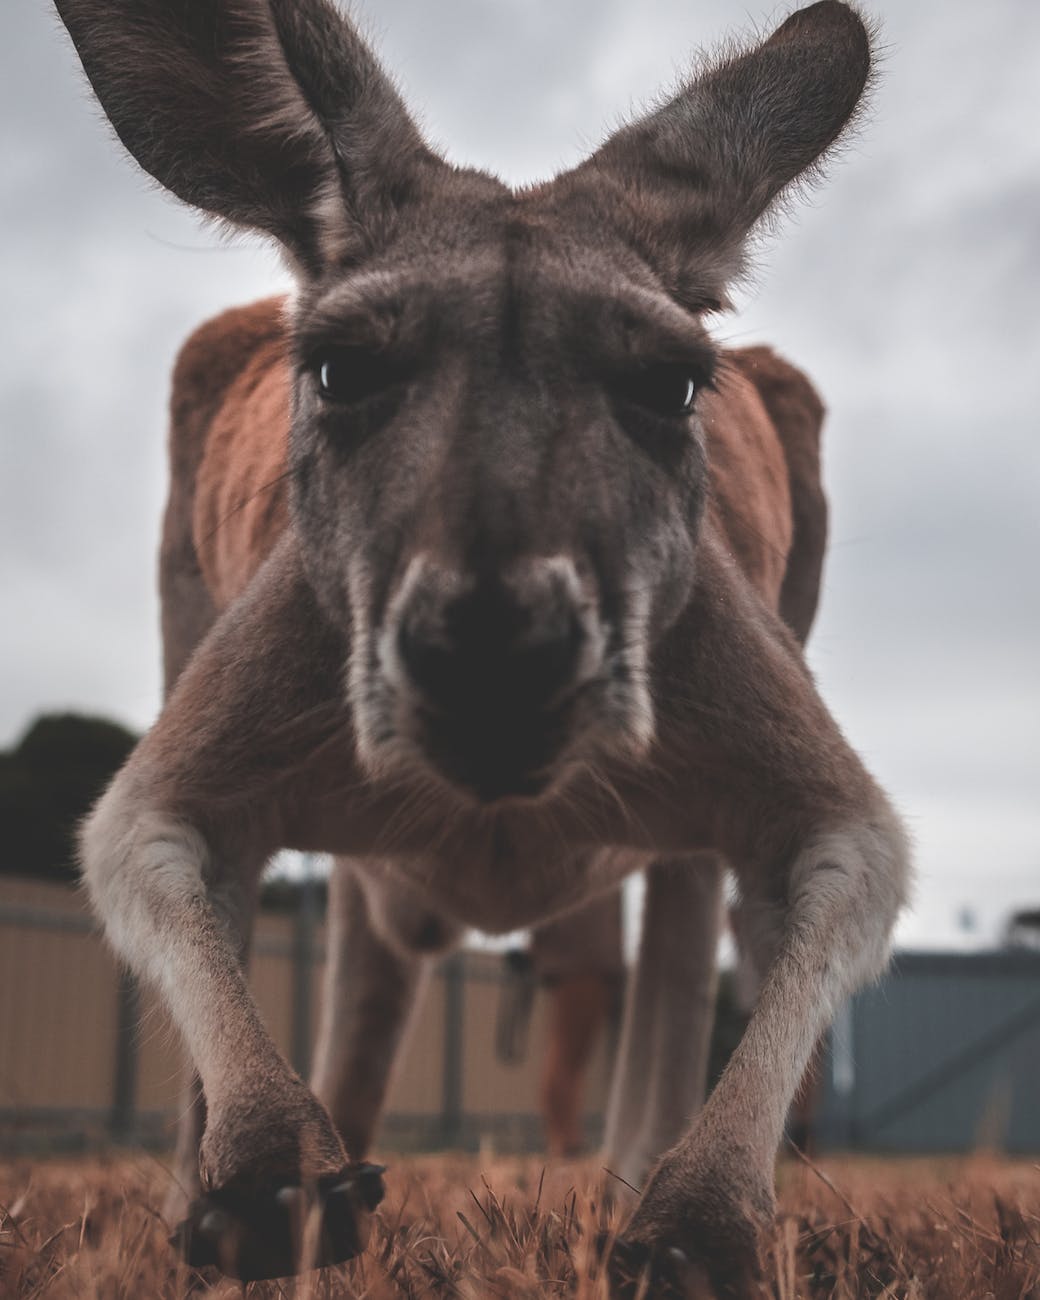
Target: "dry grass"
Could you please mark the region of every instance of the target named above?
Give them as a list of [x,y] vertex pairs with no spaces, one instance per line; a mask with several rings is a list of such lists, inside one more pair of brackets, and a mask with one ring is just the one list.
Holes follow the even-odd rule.
[[[173,1260],[158,1209],[169,1177],[161,1165],[145,1156],[0,1166],[0,1297],[4,1300],[75,1297],[163,1300],[186,1296],[380,1300],[426,1297],[572,1297],[601,1300],[607,1292],[597,1275],[592,1243],[599,1229],[619,1221],[625,1209],[604,1210],[602,1176],[592,1163],[544,1169],[536,1159],[445,1157],[395,1159],[388,1176],[388,1193],[364,1257],[352,1265],[286,1283],[237,1284],[193,1275]],[[1040,1300],[1040,1165],[975,1158],[969,1161],[827,1160],[819,1170],[788,1162],[780,1172],[780,1213],[770,1251],[770,1282],[763,1294],[779,1300],[878,1297],[905,1300]]]

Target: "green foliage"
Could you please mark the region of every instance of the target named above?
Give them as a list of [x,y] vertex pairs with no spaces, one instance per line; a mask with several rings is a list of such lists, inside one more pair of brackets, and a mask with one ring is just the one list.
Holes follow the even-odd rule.
[[120,725],[108,720],[67,713],[41,716],[33,722],[14,748],[0,753],[0,824],[3,828],[3,851],[0,855],[0,872],[68,882],[76,881],[74,836],[76,827],[136,744],[137,737]]

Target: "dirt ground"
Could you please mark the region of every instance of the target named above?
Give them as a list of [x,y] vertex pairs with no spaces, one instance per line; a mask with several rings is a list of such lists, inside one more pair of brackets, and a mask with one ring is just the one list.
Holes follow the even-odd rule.
[[[386,1200],[376,1215],[367,1251],[351,1265],[306,1276],[294,1282],[239,1284],[190,1272],[173,1257],[159,1210],[170,1176],[162,1162],[148,1155],[121,1155],[108,1158],[0,1163],[0,1297],[4,1300],[70,1297],[172,1300],[173,1296],[385,1300],[419,1297],[575,1297],[604,1300],[607,1290],[594,1251],[597,1233],[623,1221],[627,1203],[605,1209],[605,1187],[629,1194],[592,1162],[547,1167],[540,1159],[451,1156],[391,1159]],[[786,1159],[779,1170],[780,1209],[762,1294],[779,1300],[876,1297],[915,1300],[1040,1300],[1040,1164],[976,1156],[969,1160],[824,1159],[817,1167]]]

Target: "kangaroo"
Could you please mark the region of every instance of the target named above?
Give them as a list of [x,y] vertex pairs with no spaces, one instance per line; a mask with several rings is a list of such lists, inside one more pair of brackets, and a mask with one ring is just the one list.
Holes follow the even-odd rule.
[[[666,104],[614,134],[582,164],[547,183],[514,191],[486,173],[447,165],[425,143],[397,94],[349,22],[324,0],[55,0],[100,102],[130,154],[168,189],[209,216],[269,234],[284,248],[297,282],[290,301],[243,309],[198,332],[182,356],[174,386],[173,480],[163,542],[163,619],[169,693],[159,718],[92,812],[80,835],[83,876],[112,946],[136,973],[157,985],[196,1065],[204,1100],[201,1184],[179,1238],[188,1258],[249,1279],[356,1254],[380,1191],[377,1170],[361,1164],[426,953],[450,943],[462,925],[498,932],[541,923],[611,891],[628,872],[649,868],[648,903],[607,1139],[646,1174],[640,1199],[613,1255],[614,1273],[700,1271],[718,1291],[746,1292],[759,1274],[759,1234],[773,1214],[773,1164],[786,1112],[816,1040],[842,999],[882,970],[910,871],[901,821],[820,700],[791,627],[813,610],[820,514],[815,442],[821,412],[809,385],[768,353],[726,354],[707,329],[745,263],[748,238],[795,181],[813,171],[852,118],[871,71],[869,32],[853,9],[831,0],[795,12],[764,41],[704,64]],[[312,1092],[284,1061],[264,1028],[242,971],[257,880],[266,857],[283,845],[336,855],[328,1010]],[[724,864],[740,888],[741,934],[764,978],[746,1034],[712,1095],[695,1116],[689,1104],[703,1018],[683,981],[701,979]],[[790,407],[806,433],[786,443],[769,403]],[[303,1207],[318,1228],[307,1259],[297,1250]]]
[[[285,300],[275,299],[228,312],[200,328],[185,345],[174,371],[170,444],[171,482],[160,568],[167,694],[216,613],[243,591],[288,524],[285,460],[290,422]],[[826,508],[819,477],[819,436],[823,406],[803,375],[763,347],[726,351],[727,374],[703,400],[715,496],[750,581],[803,641],[816,609],[826,533]],[[359,939],[350,933],[350,909],[365,906],[350,858],[335,859],[330,884],[330,953],[314,1084],[353,1153],[368,1149],[401,1029],[426,969],[422,958],[451,946],[462,932],[441,916],[399,913],[388,925],[385,900],[373,912],[395,954],[379,953],[386,976],[381,1000],[368,995],[363,1017],[352,1007],[357,984],[342,953]],[[714,995],[722,869],[717,863],[686,875],[695,890],[663,983],[684,1000],[679,1015],[690,1055],[676,1060],[675,1045],[646,1036],[663,1029],[653,1010],[663,995],[657,981],[643,987],[643,1003],[629,1000],[625,1050],[637,1054],[632,1077],[641,1080],[632,1115],[622,1118],[618,1094],[608,1142],[611,1168],[636,1183],[703,1100]],[[555,976],[542,1094],[550,1149],[559,1154],[580,1145],[579,1098],[584,1057],[605,1014],[609,973],[621,968],[617,895],[608,893],[537,928],[533,948],[538,971]],[[173,1219],[197,1181],[197,1155],[206,1113],[194,1084],[182,1112],[177,1183],[166,1211]],[[744,499],[770,465],[772,475],[760,486],[764,502],[780,491],[779,510],[749,510]],[[373,1070],[374,1044],[388,1025],[397,1025],[379,1071]],[[652,927],[646,960],[660,961],[666,939]],[[651,899],[659,892],[665,864],[651,864]],[[362,1108],[357,1053],[365,1060],[367,1106]],[[357,1023],[356,1037],[347,1036],[344,1026]]]

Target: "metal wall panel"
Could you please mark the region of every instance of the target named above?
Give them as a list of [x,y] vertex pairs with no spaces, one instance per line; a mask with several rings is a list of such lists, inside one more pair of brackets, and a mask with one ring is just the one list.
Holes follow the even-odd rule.
[[882,982],[854,998],[832,1033],[826,1062],[820,1136],[827,1144],[882,1151],[941,1152],[987,1148],[1021,1153],[1040,1151],[1040,954],[1010,951],[964,954],[902,953]]

